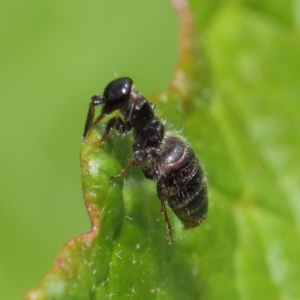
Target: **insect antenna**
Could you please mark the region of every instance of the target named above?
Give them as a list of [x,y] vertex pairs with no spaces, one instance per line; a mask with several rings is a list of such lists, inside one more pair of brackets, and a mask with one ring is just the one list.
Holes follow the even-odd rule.
[[91,99],[92,101],[90,102],[88,111],[85,124],[84,129],[82,140],[82,143],[84,143],[86,139],[87,135],[90,130],[92,125],[97,123],[105,116],[102,114],[96,118],[95,122],[93,122],[95,113],[95,106],[102,104],[104,104],[106,98],[100,95],[93,95]]

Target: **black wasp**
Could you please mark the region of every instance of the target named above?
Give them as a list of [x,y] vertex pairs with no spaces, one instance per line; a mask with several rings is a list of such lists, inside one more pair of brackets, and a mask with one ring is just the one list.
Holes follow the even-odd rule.
[[[132,166],[141,166],[143,172],[146,178],[153,180],[157,183],[157,190],[158,196],[161,202],[161,212],[164,214],[170,239],[172,241],[172,232],[165,204],[167,202],[176,215],[181,221],[185,229],[193,228],[201,224],[207,216],[208,202],[207,183],[202,169],[194,152],[181,137],[166,132],[163,124],[154,114],[155,105],[149,102],[133,88],[133,79],[127,77],[123,77],[112,81],[106,86],[102,95],[98,95],[92,96],[85,125],[83,136],[84,142],[92,125],[98,122],[107,115],[117,110],[121,112],[123,119],[118,116],[112,117],[108,122],[104,133],[99,142],[102,142],[111,134],[113,127],[119,135],[124,135],[128,133],[133,129],[133,143],[132,147],[134,158],[130,160],[129,164],[118,176],[125,175]],[[101,114],[94,121],[95,107],[102,104]]]

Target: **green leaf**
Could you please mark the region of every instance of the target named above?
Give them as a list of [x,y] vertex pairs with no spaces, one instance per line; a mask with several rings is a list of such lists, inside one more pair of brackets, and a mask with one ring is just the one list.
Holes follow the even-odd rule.
[[[296,34],[272,19],[245,8],[224,7],[217,12],[212,20],[206,42],[206,48],[211,67],[213,94],[212,100],[203,118],[206,126],[202,130],[205,136],[201,138],[202,157],[213,163],[206,163],[211,186],[229,198],[233,220],[227,219],[218,225],[225,227],[234,225],[235,231],[227,230],[226,237],[235,236],[234,257],[233,265],[235,272],[232,278],[239,297],[245,299],[298,299],[300,294],[298,280],[300,273],[299,242],[299,169],[295,166],[299,165],[299,130],[298,113],[300,106],[297,96],[300,92],[298,81],[300,68],[299,51],[299,42],[296,38]],[[220,205],[212,196],[211,205]],[[199,115],[195,111],[194,120],[200,119]],[[215,219],[211,210],[210,221]],[[194,130],[191,134],[196,138]],[[212,126],[207,125],[211,121]],[[193,127],[189,125],[187,130]]]
[[197,22],[197,27],[192,26],[190,12],[183,1],[173,1],[178,10],[181,22],[180,57],[174,78],[167,92],[147,98],[156,103],[159,116],[167,121],[166,125],[169,129],[182,132],[194,149],[205,168],[209,182],[210,194],[209,217],[200,227],[183,232],[180,222],[170,213],[175,239],[172,245],[168,244],[163,217],[159,214],[160,204],[155,193],[155,183],[145,178],[139,168],[130,171],[126,178],[110,180],[110,176],[118,174],[132,156],[130,135],[123,139],[116,135],[110,136],[102,145],[92,144],[101,138],[106,120],[93,128],[81,151],[82,182],[84,198],[92,223],[91,231],[70,241],[58,256],[55,266],[46,274],[39,287],[26,295],[30,299],[300,299],[300,293],[300,233],[300,189],[299,159],[300,131],[298,117],[300,109],[299,95],[300,47],[297,29],[285,24],[290,10],[286,9],[277,15],[278,9],[270,5],[257,9],[247,1],[221,5],[216,1],[204,12],[197,9],[203,1],[192,3],[194,18],[205,18],[205,22]]

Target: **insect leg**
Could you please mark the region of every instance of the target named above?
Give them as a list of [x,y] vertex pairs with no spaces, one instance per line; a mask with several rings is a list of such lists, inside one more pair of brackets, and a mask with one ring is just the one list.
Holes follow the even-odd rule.
[[102,117],[103,119],[105,115],[104,114],[100,114],[95,120],[92,124],[94,125],[101,121]]
[[156,179],[155,175],[154,168],[146,166],[142,166],[142,170],[144,174],[144,176],[148,179],[150,179],[155,181]]
[[171,244],[173,240],[172,231],[172,230],[168,216],[166,207],[164,203],[165,202],[161,200],[161,211],[160,211],[163,215],[164,213],[165,221],[168,235],[168,239],[170,245]]
[[[104,134],[99,141],[92,142],[94,143],[92,144],[97,144],[101,143],[110,135],[113,128],[115,127],[116,130],[119,135],[122,135],[127,133],[131,128],[131,127],[126,124],[119,116],[114,116],[116,117],[112,117],[108,122],[106,126],[105,132]],[[100,117],[103,115],[101,114],[99,117]],[[94,123],[96,122],[98,118],[97,118],[95,122]]]
[[131,161],[130,159],[128,166],[122,170],[121,171],[120,173],[114,176],[110,176],[110,179],[114,179],[127,175],[128,172],[130,168],[139,166],[141,163],[138,161],[134,159],[132,159]]

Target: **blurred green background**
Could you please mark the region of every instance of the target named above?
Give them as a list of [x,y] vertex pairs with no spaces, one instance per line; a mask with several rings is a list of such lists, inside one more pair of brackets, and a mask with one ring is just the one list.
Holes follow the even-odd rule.
[[[178,54],[178,19],[169,1],[154,0],[150,1],[93,1],[83,4],[64,1],[32,1],[13,3],[6,1],[2,3],[0,14],[0,49],[1,133],[2,143],[0,159],[1,181],[0,219],[1,229],[0,258],[0,286],[2,299],[17,299],[28,289],[36,287],[40,278],[50,267],[64,243],[73,237],[88,230],[90,225],[82,198],[79,165],[80,142],[90,96],[102,92],[104,86],[116,76],[132,76],[138,90],[145,95],[157,91],[165,90],[172,77]],[[190,259],[202,271],[203,295],[214,295],[213,299],[266,299],[299,299],[300,254],[300,189],[300,150],[299,104],[300,52],[299,32],[300,26],[300,6],[297,0],[261,1],[257,0],[205,1],[191,0],[202,53],[195,62],[203,71],[200,83],[204,88],[202,97],[210,101],[190,112],[189,117],[182,121],[185,133],[204,164],[210,183],[210,215],[199,235],[202,243],[193,240],[193,234],[179,245]]]
[[172,76],[178,53],[177,46],[178,23],[175,12],[168,1],[155,0],[149,1],[132,0],[122,1],[101,0],[84,2],[64,1],[37,1],[33,0],[12,2],[7,0],[1,2],[0,21],[0,76],[1,106],[0,129],[1,133],[0,164],[1,175],[0,184],[1,197],[0,204],[0,225],[1,231],[0,254],[0,299],[19,299],[26,290],[37,286],[41,277],[52,265],[57,254],[69,239],[88,230],[90,225],[82,197],[80,177],[79,152],[81,145],[81,136],[91,95],[102,92],[105,85],[116,76],[129,76],[133,78],[138,89],[146,95],[152,92],[166,89]]

